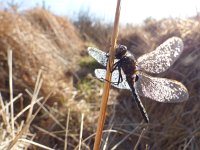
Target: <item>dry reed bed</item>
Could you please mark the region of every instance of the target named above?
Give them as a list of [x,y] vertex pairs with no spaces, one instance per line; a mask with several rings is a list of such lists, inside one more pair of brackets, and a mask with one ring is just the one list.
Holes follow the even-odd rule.
[[[39,67],[44,69],[45,71],[43,75],[45,82],[41,90],[42,93],[47,94],[52,90],[61,98],[67,97],[64,91],[66,87],[72,88],[72,82],[71,75],[68,75],[72,69],[76,68],[76,64],[75,62],[80,56],[78,55],[83,48],[83,44],[73,26],[69,21],[61,17],[58,17],[53,15],[47,11],[40,9],[35,9],[21,14],[15,14],[8,12],[0,12],[0,19],[1,23],[0,28],[0,43],[2,62],[6,60],[5,53],[8,48],[13,50],[14,70],[14,78],[15,88],[23,90],[25,86],[26,87],[33,87],[35,79],[37,75]],[[5,81],[6,76],[7,76],[5,67],[7,63],[2,63],[1,72],[1,81]],[[1,83],[0,87],[5,89],[6,83]]]
[[[74,149],[79,142],[79,131],[81,123],[81,112],[86,113],[83,127],[83,139],[89,137],[95,130],[98,106],[99,102],[87,102],[87,98],[101,97],[99,96],[101,89],[92,84],[93,92],[82,92],[80,96],[78,91],[73,89],[74,87],[72,79],[74,74],[78,67],[77,63],[86,44],[92,41],[103,49],[109,47],[102,43],[102,39],[108,43],[110,32],[110,26],[104,26],[98,23],[97,26],[80,22],[77,26],[81,32],[78,31],[67,19],[53,15],[47,11],[42,9],[34,9],[23,13],[0,12],[0,58],[1,63],[0,70],[1,71],[0,78],[2,82],[0,84],[2,95],[8,100],[8,82],[7,49],[13,49],[13,68],[14,94],[23,93],[25,88],[33,89],[39,68],[43,68],[43,85],[40,91],[40,95],[48,95],[53,89],[53,95],[50,99],[49,104],[56,102],[63,102],[62,105],[54,106],[53,109],[47,106],[56,119],[49,119],[49,116],[43,117],[37,115],[37,121],[34,122],[35,128],[42,132],[37,132],[36,139],[41,143],[51,147],[64,148],[64,143],[65,133],[64,129],[68,112],[66,108],[72,109],[69,120],[68,149]],[[181,20],[165,19],[160,21],[156,21],[151,19],[147,20],[143,26],[129,26],[120,29],[121,33],[119,43],[127,45],[128,47],[137,57],[147,52],[152,50],[168,38],[172,36],[178,36],[183,39],[185,46],[184,52],[178,60],[167,72],[160,75],[162,77],[166,77],[179,80],[185,84],[188,89],[191,98],[186,102],[178,104],[163,104],[147,100],[143,100],[145,106],[150,117],[150,124],[144,138],[142,138],[140,146],[144,148],[147,143],[151,149],[181,149],[185,148],[192,149],[200,149],[200,128],[200,118],[199,88],[200,82],[199,74],[200,56],[200,19],[198,17],[185,20]],[[141,132],[141,127],[140,123],[142,119],[129,93],[125,91],[121,91],[119,95],[112,91],[111,101],[115,101],[116,95],[119,104],[109,107],[106,129],[112,129],[116,131],[105,131],[104,137],[110,137],[106,146],[109,149],[115,145],[118,149],[131,149],[135,144]],[[93,136],[81,145],[86,149],[92,148]],[[42,130],[35,125],[40,125],[49,131],[47,132]],[[24,97],[24,102],[29,103]],[[92,96],[85,95],[92,93]],[[83,41],[80,37],[85,37]],[[80,27],[84,25],[84,29]]]
[[[0,11],[0,52],[1,64],[0,69],[1,73],[0,76],[1,84],[0,82],[1,93],[4,99],[9,100],[9,83],[7,59],[7,50],[10,49],[13,51],[13,70],[14,96],[19,94],[20,92],[24,95],[20,102],[18,101],[15,108],[15,115],[23,109],[26,105],[30,104],[30,96],[25,91],[26,88],[33,91],[38,73],[41,68],[43,71],[42,78],[44,81],[39,94],[46,97],[50,93],[52,93],[47,103],[52,106],[56,101],[58,104],[72,105],[72,109],[81,112],[82,108],[74,101],[70,99],[74,95],[73,82],[73,74],[76,70],[78,66],[76,62],[80,59],[80,53],[84,48],[84,44],[79,37],[79,34],[73,24],[63,17],[58,17],[43,9],[36,8],[36,9],[21,13],[14,13],[10,11]],[[60,130],[66,129],[58,122],[60,116],[58,114],[63,112],[67,112],[66,106],[62,112],[62,108],[56,106],[57,110],[51,112],[55,119],[53,119],[48,115],[44,117],[37,116],[34,123],[49,130],[46,134],[50,132],[57,123]],[[40,142],[53,147],[56,144],[47,140],[49,136],[40,136],[39,131],[35,139]],[[79,127],[79,122],[75,121],[78,114],[72,117]],[[65,114],[62,114],[62,118],[66,118]],[[64,139],[61,143],[64,145]],[[26,116],[26,112],[22,118]],[[70,102],[66,103],[69,99]]]

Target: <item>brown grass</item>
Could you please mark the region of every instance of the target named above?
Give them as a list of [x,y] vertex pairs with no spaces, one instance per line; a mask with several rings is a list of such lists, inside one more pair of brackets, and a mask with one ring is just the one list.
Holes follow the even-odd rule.
[[[89,68],[95,63],[89,60],[85,55],[87,46],[97,45],[102,49],[108,48],[111,25],[104,25],[99,21],[93,24],[93,20],[79,20],[78,25],[74,26],[70,21],[62,17],[56,16],[44,9],[37,8],[23,13],[0,11],[0,79],[1,80],[0,87],[3,101],[10,99],[9,82],[9,75],[7,61],[7,49],[13,49],[13,91],[14,99],[20,92],[24,96],[14,104],[14,116],[30,104],[30,92],[25,91],[26,88],[33,91],[38,72],[42,67],[43,73],[42,77],[43,81],[39,94],[39,96],[47,97],[52,90],[52,95],[48,100],[48,105],[41,106],[42,110],[35,117],[26,133],[30,132],[34,133],[34,141],[44,145],[56,149],[62,148],[73,149],[81,147],[83,149],[92,149],[98,114],[100,100],[102,92],[102,84],[93,77]],[[189,101],[178,104],[164,104],[148,100],[142,99],[146,109],[150,118],[150,123],[147,130],[141,138],[139,145],[142,149],[148,148],[153,149],[191,149],[195,150],[200,148],[200,105],[199,101],[200,71],[199,72],[200,64],[200,20],[198,16],[184,20],[176,19],[166,19],[158,21],[151,19],[146,20],[144,25],[140,26],[128,26],[120,29],[120,35],[119,44],[125,44],[137,57],[154,49],[168,38],[172,36],[178,36],[182,38],[185,45],[184,52],[174,65],[166,72],[159,76],[178,80],[185,84],[188,89],[190,96]],[[142,131],[142,119],[133,101],[129,92],[112,89],[109,104],[105,129],[103,136],[104,141],[102,147],[120,149],[133,149]],[[27,111],[21,117],[16,120],[15,127],[22,121],[27,119]],[[2,111],[2,125],[8,124]],[[36,104],[30,112],[35,112],[39,106]],[[33,143],[29,147],[31,149],[37,148]],[[10,130],[2,128],[6,132]]]
[[[36,117],[40,120],[34,121],[38,126],[45,127],[50,133],[54,128],[54,126],[58,127],[63,130],[66,128],[58,118],[65,116],[66,108],[72,107],[72,119],[71,123],[77,123],[77,128],[80,124],[74,118],[79,118],[79,114],[73,112],[83,112],[88,111],[82,108],[88,106],[83,103],[74,101],[73,97],[78,93],[73,88],[73,78],[78,68],[78,64],[77,62],[80,58],[81,51],[85,49],[84,44],[80,38],[76,28],[65,18],[56,16],[43,9],[37,8],[20,14],[18,13],[13,13],[10,11],[5,12],[3,11],[0,12],[0,19],[1,23],[0,28],[0,41],[1,71],[0,78],[2,82],[0,84],[3,99],[9,99],[9,80],[7,60],[7,50],[12,48],[13,54],[13,79],[14,87],[13,92],[14,96],[21,92],[23,96],[20,101],[17,102],[14,110],[16,114],[29,104],[29,96],[25,90],[27,88],[33,90],[38,72],[41,68],[44,72],[42,77],[44,81],[40,91],[40,95],[46,96],[53,91],[50,98],[48,98],[48,104],[56,108],[49,113],[50,108],[43,108],[43,113]],[[54,146],[54,142],[46,141],[47,136],[40,136],[39,131],[37,137],[35,140],[48,146]],[[24,120],[26,115],[22,115],[18,120]]]

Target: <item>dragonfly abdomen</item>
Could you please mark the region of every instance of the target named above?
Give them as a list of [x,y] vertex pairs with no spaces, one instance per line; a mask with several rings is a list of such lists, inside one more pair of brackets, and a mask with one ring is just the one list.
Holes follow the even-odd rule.
[[147,114],[146,110],[143,105],[141,101],[139,96],[138,95],[137,93],[136,95],[136,91],[133,85],[136,83],[133,83],[137,81],[135,81],[135,77],[131,76],[133,77],[126,77],[126,79],[128,83],[130,88],[135,102],[142,116],[146,123],[149,123],[149,118]]

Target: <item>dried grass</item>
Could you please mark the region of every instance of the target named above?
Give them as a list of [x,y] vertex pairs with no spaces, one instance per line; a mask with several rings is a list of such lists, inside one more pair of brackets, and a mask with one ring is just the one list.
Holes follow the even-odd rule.
[[[0,86],[3,99],[9,99],[9,77],[7,61],[7,49],[13,49],[13,100],[16,101],[14,109],[15,122],[21,120],[28,114],[22,113],[31,108],[31,112],[36,111],[26,99],[33,95],[23,89],[34,89],[36,78],[40,68],[44,69],[42,77],[44,81],[39,94],[45,97],[53,90],[53,95],[49,99],[48,105],[43,106],[39,103],[40,99],[37,99],[37,103],[42,109],[33,122],[34,125],[27,129],[27,134],[33,126],[34,132],[34,140],[30,140],[29,144],[38,145],[33,141],[43,144],[54,149],[74,149],[80,146],[84,149],[92,149],[94,138],[94,134],[97,118],[102,89],[96,80],[89,75],[83,77],[75,72],[79,69],[78,64],[82,55],[82,50],[86,50],[85,46],[92,42],[104,49],[110,46],[105,44],[109,38],[110,26],[99,24],[85,24],[78,23],[85,27],[77,30],[70,21],[65,18],[54,15],[43,9],[38,8],[22,13],[0,12],[0,79],[1,81]],[[142,149],[194,149],[192,150],[200,149],[200,105],[199,101],[200,89],[200,58],[200,29],[200,19],[198,15],[196,17],[183,20],[165,19],[158,21],[151,19],[146,20],[143,26],[128,26],[120,29],[120,35],[119,44],[125,44],[137,57],[154,49],[168,38],[172,36],[178,36],[183,39],[185,46],[184,51],[180,58],[167,72],[159,76],[178,80],[184,83],[188,89],[190,96],[188,102],[177,104],[163,104],[148,100],[142,99],[150,118],[150,123],[146,131],[142,137],[141,134],[143,127],[141,123],[142,119],[128,91],[111,90],[110,103],[118,99],[118,104],[113,105],[109,105],[104,133],[104,148],[111,149],[133,149],[140,136],[140,143],[137,145]],[[85,80],[91,83],[81,87],[86,87],[88,91],[84,92],[84,88],[80,90],[76,90],[73,80],[74,75],[80,80]],[[6,119],[4,109],[0,108],[2,113],[2,120],[8,128],[3,130],[10,133],[11,124]],[[81,125],[84,125],[81,130],[82,140],[79,135]],[[84,114],[84,122],[80,120],[82,114]],[[19,118],[16,114],[22,111]],[[27,142],[26,138],[20,141]],[[83,84],[79,80],[77,84]],[[87,67],[84,70],[90,71]],[[4,105],[1,100],[1,107]],[[19,94],[23,93],[23,98]],[[92,23],[93,19],[88,21]],[[17,132],[21,131],[21,127]],[[69,113],[70,108],[70,115],[66,115]]]
[[19,101],[22,95],[21,93],[13,99],[13,94],[12,73],[12,51],[8,49],[8,57],[9,77],[9,83],[10,101],[9,103],[5,105],[5,103],[3,100],[1,95],[0,94],[1,112],[1,116],[3,121],[2,121],[0,125],[2,128],[1,127],[0,145],[0,149],[11,150],[17,150],[26,149],[31,146],[30,145],[30,144],[43,148],[48,149],[52,149],[48,147],[35,142],[32,140],[35,138],[35,134],[30,133],[30,125],[37,115],[41,108],[41,106],[43,106],[47,99],[45,100],[37,110],[37,111],[33,113],[33,107],[34,107],[36,103],[41,103],[38,101],[44,98],[37,98],[39,93],[38,93],[41,87],[42,83],[41,75],[41,71],[39,72],[36,83],[35,87],[35,91],[32,95],[31,103],[27,106],[29,112],[27,116],[26,121],[22,120],[23,121],[19,122],[16,120],[16,116],[19,116],[26,113],[25,112],[23,108],[14,118],[14,109],[15,111],[14,103],[15,101]]
[[[57,142],[53,135],[52,130],[57,129],[66,130],[60,119],[65,116],[67,108],[72,107],[72,117],[70,117],[71,124],[75,123],[79,126],[78,116],[77,112],[86,112],[82,107],[88,108],[84,101],[80,102],[78,101],[74,101],[74,95],[78,95],[73,86],[73,75],[79,67],[77,62],[80,58],[80,53],[84,48],[84,44],[74,26],[65,18],[56,16],[43,9],[37,8],[26,12],[20,13],[8,11],[0,11],[0,18],[1,23],[0,28],[0,55],[1,61],[0,72],[1,70],[0,78],[2,82],[0,84],[3,100],[13,96],[9,96],[9,74],[7,62],[7,49],[13,49],[13,72],[12,76],[14,85],[13,91],[13,95],[19,97],[18,93],[21,92],[24,96],[14,104],[14,111],[13,120],[17,122],[21,120],[30,120],[32,112],[35,112],[36,107],[32,108],[36,102],[43,109],[40,115],[36,116],[33,127],[39,126],[42,128],[47,127],[46,136],[40,136],[39,131],[35,128],[36,132],[38,132],[37,137],[36,134],[34,140],[30,141],[28,147],[30,145],[37,145],[34,141],[41,143],[48,146],[54,147],[56,144],[46,139],[53,139]],[[34,95],[37,95],[39,91],[34,91],[33,96],[26,88],[30,90],[34,88],[39,68],[43,70],[43,85],[40,90],[40,95],[46,96],[52,93],[48,100],[48,104],[54,107],[48,109],[44,107]],[[9,147],[15,146],[21,135],[29,132],[30,123],[22,129],[19,129],[19,133],[17,139],[6,142],[11,146]],[[72,134],[77,131],[74,125],[73,133],[69,133],[68,136],[72,136],[67,144],[73,143],[79,138]],[[34,99],[29,106],[28,98],[31,96]],[[10,124],[6,120],[6,116],[1,115],[6,124]],[[59,145],[59,148],[64,142],[64,138]],[[22,143],[27,142],[22,139]],[[25,113],[29,110],[28,114]],[[8,132],[6,130],[2,132]],[[11,125],[13,128],[13,123]]]
[[[13,48],[14,70],[14,82],[18,90],[27,87],[33,87],[34,83],[34,76],[36,76],[39,68],[43,68],[45,71],[43,77],[46,82],[44,84],[41,90],[43,94],[46,94],[53,89],[55,90],[54,92],[57,100],[66,98],[68,96],[64,91],[66,87],[73,89],[72,88],[72,75],[68,75],[73,71],[73,69],[77,68],[76,62],[81,55],[78,55],[83,48],[83,43],[80,39],[72,24],[67,20],[61,17],[55,16],[45,10],[39,9],[35,9],[21,14],[15,14],[7,12],[0,12],[0,19],[1,23],[0,28],[0,45],[2,61],[3,63],[6,59],[5,54],[5,50],[9,48]],[[3,82],[7,75],[5,69],[6,64],[2,63],[2,73],[0,78]],[[5,88],[5,83],[1,83],[1,88]]]

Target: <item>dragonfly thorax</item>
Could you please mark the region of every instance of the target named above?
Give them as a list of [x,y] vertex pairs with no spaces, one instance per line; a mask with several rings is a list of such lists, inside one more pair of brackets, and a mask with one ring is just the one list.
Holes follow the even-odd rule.
[[134,59],[131,58],[133,57],[129,57],[125,56],[123,58],[122,57],[118,63],[118,67],[120,67],[123,71],[125,75],[132,78],[134,73],[136,69],[136,63]]
[[131,77],[131,79],[136,69],[136,61],[133,55],[130,55],[129,57],[127,47],[123,45],[118,45],[117,49],[116,47],[116,51],[115,58],[120,60],[117,62],[116,62],[115,66],[116,66],[121,69],[123,70],[123,71],[126,75],[127,76]]

